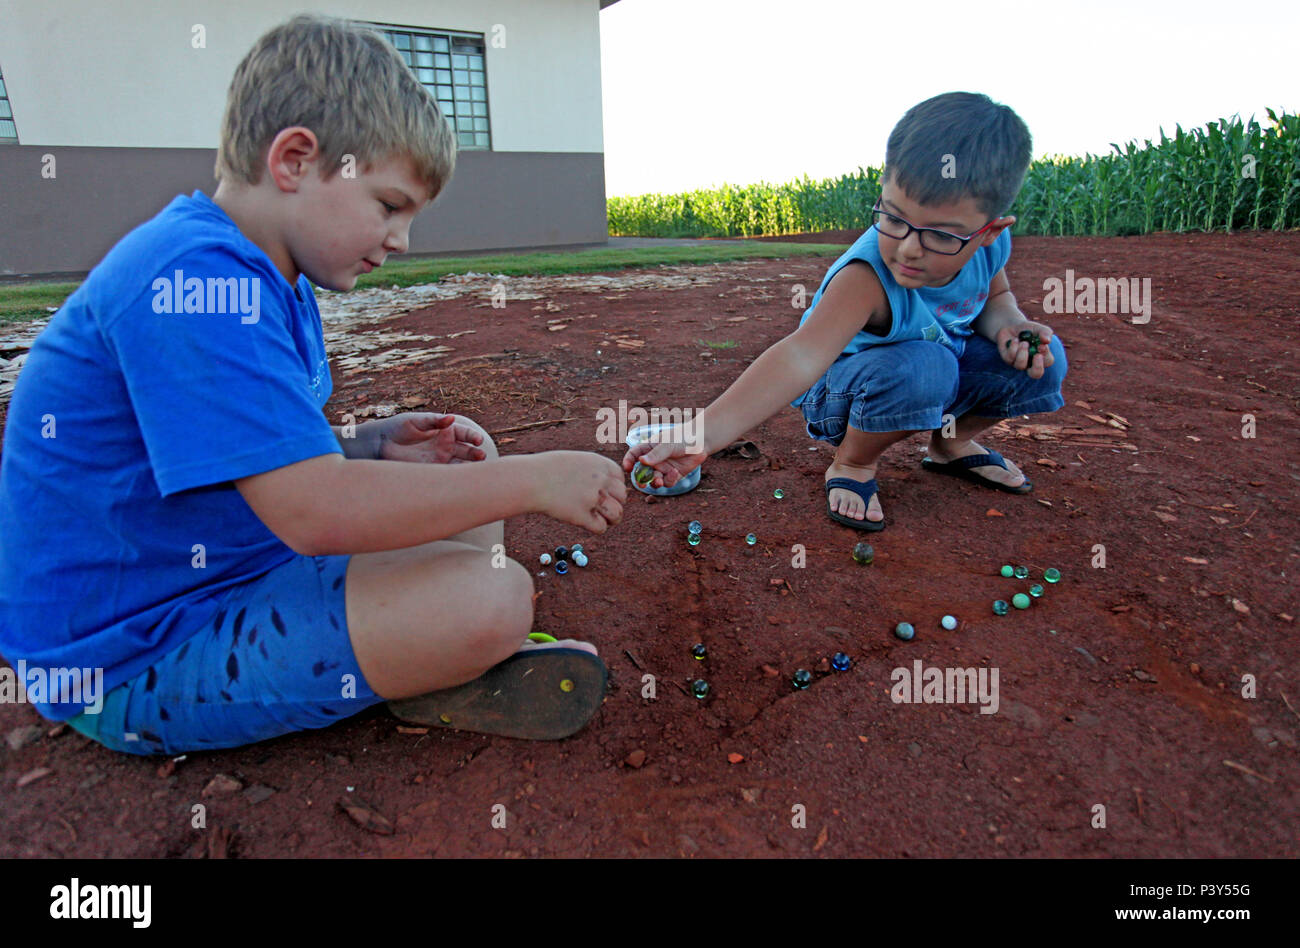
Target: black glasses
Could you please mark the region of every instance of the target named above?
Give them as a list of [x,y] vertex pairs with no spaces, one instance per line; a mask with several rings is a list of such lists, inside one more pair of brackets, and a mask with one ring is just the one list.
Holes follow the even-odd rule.
[[918,233],[921,245],[927,250],[944,255],[956,255],[973,239],[991,226],[992,220],[977,231],[966,237],[931,228],[915,227],[903,218],[881,209],[879,197],[872,211],[873,226],[881,233],[898,240],[905,240],[913,230]]

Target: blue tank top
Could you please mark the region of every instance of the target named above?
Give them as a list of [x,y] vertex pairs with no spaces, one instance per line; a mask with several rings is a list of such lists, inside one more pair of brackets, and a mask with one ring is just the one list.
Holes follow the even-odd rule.
[[[911,340],[929,340],[943,345],[959,355],[964,351],[966,338],[973,334],[971,325],[983,308],[992,278],[1004,267],[1011,254],[1010,229],[1005,229],[991,245],[980,247],[949,283],[941,287],[903,288],[898,285],[878,249],[878,232],[871,227],[832,265],[800,322],[800,326],[810,318],[834,276],[852,261],[863,261],[873,268],[886,294],[892,317],[889,333],[881,336],[862,329],[849,341],[840,356],[853,354],[871,346]],[[804,401],[805,393],[790,404],[796,407]]]

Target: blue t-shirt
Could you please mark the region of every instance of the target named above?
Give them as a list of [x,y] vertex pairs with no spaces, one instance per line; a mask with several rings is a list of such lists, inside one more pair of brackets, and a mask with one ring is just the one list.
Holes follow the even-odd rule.
[[[991,245],[980,247],[946,286],[905,289],[899,286],[879,253],[876,228],[870,228],[833,264],[800,321],[800,326],[810,317],[834,276],[850,262],[863,260],[873,268],[886,294],[892,317],[890,329],[886,335],[878,335],[861,329],[846,346],[840,356],[854,354],[870,346],[912,340],[929,340],[943,345],[959,355],[964,351],[965,339],[974,333],[970,326],[982,310],[993,278],[1005,265],[1011,254],[1010,230],[1005,228]],[[805,397],[805,393],[791,404],[798,407]]]
[[[0,653],[15,667],[102,669],[103,691],[128,680],[181,644],[214,616],[221,593],[290,560],[295,555],[249,508],[231,481],[342,450],[322,410],[332,391],[319,312],[305,275],[292,288],[267,256],[202,192],[175,198],[162,212],[121,239],[54,316],[29,351],[9,408],[0,471]],[[40,700],[29,698],[44,715],[62,721],[91,701]]]

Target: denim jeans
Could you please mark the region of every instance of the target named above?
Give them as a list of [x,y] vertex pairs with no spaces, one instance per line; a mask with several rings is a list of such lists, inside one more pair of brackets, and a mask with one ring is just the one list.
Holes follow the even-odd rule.
[[1058,336],[1052,335],[1049,348],[1055,360],[1040,379],[1031,379],[1028,374],[1003,362],[993,343],[979,335],[968,337],[960,357],[939,343],[917,340],[869,347],[857,353],[840,356],[807,393],[801,407],[810,437],[839,445],[850,427],[867,432],[891,432],[907,430],[933,430],[942,427],[944,414],[1002,418],[1059,410],[1065,403],[1060,389],[1068,368],[1065,351]]

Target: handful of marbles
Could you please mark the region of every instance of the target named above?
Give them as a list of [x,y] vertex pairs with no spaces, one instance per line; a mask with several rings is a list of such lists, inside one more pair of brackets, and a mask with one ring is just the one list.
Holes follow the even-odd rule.
[[1036,354],[1041,343],[1039,335],[1029,330],[1023,330],[1018,334],[1018,339],[1029,343],[1028,357],[1031,363]]

